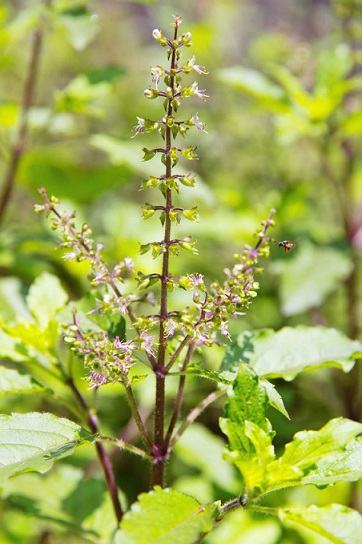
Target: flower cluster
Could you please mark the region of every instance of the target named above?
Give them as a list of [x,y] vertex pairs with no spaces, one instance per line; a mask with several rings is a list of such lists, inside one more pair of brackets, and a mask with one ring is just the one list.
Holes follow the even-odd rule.
[[137,359],[135,351],[142,351],[150,355],[154,355],[155,336],[149,335],[147,331],[142,331],[138,337],[127,341],[116,336],[114,340],[104,331],[91,331],[83,332],[74,314],[73,324],[66,327],[64,338],[72,351],[84,361],[85,368],[89,371],[88,377],[91,388],[97,388],[108,383],[121,383],[125,386],[129,386],[130,380],[128,374],[130,369],[135,363]]
[[101,253],[103,249],[103,244],[99,243],[94,250],[94,241],[90,237],[92,231],[87,224],[83,224],[79,230],[77,230],[74,220],[76,216],[76,212],[69,213],[66,211],[59,212],[57,208],[59,204],[59,200],[53,196],[49,198],[44,187],[39,190],[46,204],[34,206],[37,213],[45,212],[48,216],[52,213],[51,222],[53,231],[62,228],[61,239],[61,247],[69,251],[62,258],[72,261],[75,260],[79,262],[87,260],[90,264],[93,272],[92,285],[96,286],[102,284],[110,284],[116,280],[121,283],[123,282],[121,275],[126,272],[131,272],[134,266],[132,259],[127,257],[115,266],[112,272],[108,268]]

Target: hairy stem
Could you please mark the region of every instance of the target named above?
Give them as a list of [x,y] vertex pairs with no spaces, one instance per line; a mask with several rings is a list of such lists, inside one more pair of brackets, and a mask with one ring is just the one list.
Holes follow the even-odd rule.
[[[28,137],[28,115],[33,102],[39,67],[44,31],[44,22],[41,18],[37,29],[33,32],[32,43],[29,62],[22,95],[21,110],[18,132],[14,143],[10,152],[10,160],[4,176],[0,198],[0,223],[3,221],[7,207],[9,203],[14,189],[17,172],[20,164],[21,159],[26,150]],[[43,4],[48,7],[51,3],[51,0],[43,0]]]
[[[171,238],[171,226],[170,211],[172,208],[172,193],[170,188],[167,187],[165,197],[166,202],[165,211],[164,237],[163,241],[165,250],[163,254],[161,281],[160,308],[159,344],[157,360],[156,379],[155,417],[154,424],[154,457],[155,459],[152,472],[152,486],[158,485],[164,488],[165,480],[166,453],[164,438],[165,414],[165,365],[166,349],[167,345],[164,332],[164,323],[168,316],[168,290],[167,286],[169,277],[169,262],[170,256],[169,249],[169,245]],[[166,169],[165,173],[166,179],[170,178],[172,174],[172,164],[170,153],[172,142],[171,128],[166,125],[165,142]],[[176,67],[176,49],[172,46],[171,63],[171,68],[170,73],[173,74]],[[168,100],[167,116],[169,117],[173,114],[172,98]],[[170,82],[170,87],[174,93],[175,80],[172,74]],[[177,32],[178,26],[175,24],[174,35],[174,42],[177,38]]]

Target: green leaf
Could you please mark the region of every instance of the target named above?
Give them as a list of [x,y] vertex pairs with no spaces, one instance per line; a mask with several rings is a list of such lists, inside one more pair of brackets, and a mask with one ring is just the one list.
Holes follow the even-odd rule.
[[98,17],[94,14],[81,9],[81,11],[63,12],[61,19],[63,25],[67,32],[67,36],[70,43],[77,51],[81,51],[87,47],[95,38],[99,30]]
[[276,332],[270,329],[253,332],[246,332],[239,336],[238,343],[244,349],[241,359],[251,365],[259,376],[272,377],[280,377],[286,380],[292,380],[300,372],[323,367],[337,367],[347,372],[354,366],[354,359],[362,357],[362,342],[355,340],[350,340],[342,333],[334,329],[323,327],[313,327],[299,326],[294,328],[286,327]]
[[340,480],[349,481],[355,481],[362,477],[361,439],[355,437],[362,432],[362,424],[343,418],[337,418],[330,421],[319,431],[303,431],[296,433],[291,442],[286,445],[284,454],[268,466],[268,491],[290,486],[311,484],[322,486],[335,483]]
[[109,83],[104,82],[92,85],[85,75],[80,75],[75,78],[63,89],[55,93],[56,107],[57,112],[69,112],[83,114],[92,117],[101,117],[103,114],[103,110],[100,106],[100,99],[108,95],[111,87],[110,87]]
[[20,374],[18,371],[0,366],[0,396],[8,395],[13,394],[23,394],[44,392],[47,390],[37,382],[29,375],[24,374]]
[[85,74],[90,83],[94,85],[99,83],[106,82],[110,82],[125,74],[126,73],[125,69],[119,66],[112,64],[99,68],[95,68],[88,70]]
[[268,398],[269,404],[281,413],[288,419],[290,419],[289,415],[285,408],[282,398],[272,383],[265,379],[261,379],[260,384],[264,386],[266,390]]
[[257,71],[239,66],[233,66],[235,67],[225,68],[218,71],[218,78],[226,84],[232,87],[242,91],[256,99],[258,103],[273,112],[280,112],[289,111],[290,108],[286,99],[286,96],[281,87],[273,83],[268,77]]
[[0,481],[2,482],[12,476],[30,471],[45,472],[50,469],[55,461],[72,454],[77,446],[86,440],[91,440],[92,436],[77,424],[64,418],[59,418],[50,413],[35,413],[4,415],[0,415]]
[[362,134],[362,110],[357,110],[347,115],[344,119],[341,125],[341,131],[345,134],[349,135]]
[[219,513],[219,505],[215,503],[204,507],[194,498],[171,489],[162,489],[157,486],[154,490],[140,495],[137,502],[133,504],[131,510],[126,513],[122,521],[120,530],[116,533],[115,544],[170,544],[193,544],[198,541],[200,535],[207,533],[211,530]]
[[225,407],[225,417],[219,421],[221,429],[227,436],[229,441],[226,458],[239,469],[244,479],[249,496],[258,489],[263,490],[266,479],[267,466],[275,459],[272,443],[273,435],[269,421],[264,416],[269,403],[265,387],[259,383],[259,379],[250,366],[241,363],[238,375],[234,383],[229,400]]
[[27,361],[32,357],[29,353],[28,348],[20,343],[17,339],[10,336],[0,329],[0,357],[5,359],[9,359],[16,362],[23,362]]
[[26,300],[30,311],[41,328],[45,329],[49,323],[56,315],[59,310],[64,307],[68,300],[68,295],[62,287],[58,278],[48,273],[43,273],[35,280],[31,286]]
[[311,530],[337,544],[362,544],[362,516],[356,511],[345,506],[334,504],[323,507],[318,507],[313,505],[305,509],[299,509],[295,508],[279,510],[279,516],[282,521],[295,523]]
[[272,269],[279,277],[279,282],[283,313],[288,316],[308,310],[315,307],[319,307],[326,297],[335,291],[342,281],[347,278],[351,271],[352,267],[350,259],[339,251],[329,248],[320,248],[304,243],[294,258],[275,263]]
[[[235,379],[235,375],[229,372],[225,371],[215,371],[207,369],[197,366],[190,366],[185,373],[187,375],[191,374],[210,379],[224,385],[231,385]],[[176,374],[183,374],[181,373],[173,373]]]
[[19,107],[16,103],[10,102],[6,102],[4,103],[0,103],[0,125],[6,129],[8,129],[14,126],[18,118],[19,111]]

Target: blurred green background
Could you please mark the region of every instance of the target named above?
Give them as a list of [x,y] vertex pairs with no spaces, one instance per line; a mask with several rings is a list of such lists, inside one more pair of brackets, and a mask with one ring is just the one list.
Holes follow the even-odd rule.
[[[139,189],[142,177],[160,174],[160,165],[153,161],[142,163],[142,146],[153,147],[153,135],[130,137],[139,117],[157,118],[163,115],[161,101],[146,101],[142,93],[150,83],[149,67],[165,64],[164,51],[151,37],[154,27],[168,34],[173,13],[183,15],[183,30],[193,33],[191,54],[210,74],[195,77],[209,96],[207,102],[187,101],[183,116],[198,111],[200,119],[206,122],[208,134],[192,133],[188,141],[198,147],[199,160],[180,167],[197,172],[197,189],[183,188],[179,200],[188,207],[198,205],[201,223],[183,223],[175,229],[177,236],[194,235],[198,241],[199,257],[186,253],[172,264],[175,273],[202,272],[209,281],[223,276],[223,268],[232,265],[232,254],[253,241],[252,233],[275,206],[277,224],[272,234],[277,241],[293,240],[296,248],[287,254],[275,243],[263,274],[257,299],[244,317],[230,326],[233,335],[250,329],[302,324],[321,324],[339,328],[355,339],[361,334],[362,160],[361,56],[362,4],[357,0],[222,0],[125,2],[120,0],[85,1],[53,0],[41,15],[42,1],[0,1],[0,195],[19,133],[22,100],[34,33],[41,27],[43,39],[34,98],[27,116],[27,140],[16,173],[13,191],[0,220],[0,305],[2,318],[11,322],[23,309],[23,297],[33,280],[44,270],[58,275],[73,300],[83,296],[87,287],[87,266],[65,262],[54,248],[56,238],[43,218],[34,213],[34,204],[41,202],[37,190],[44,186],[92,227],[95,239],[103,241],[108,259],[113,264],[128,255],[147,273],[154,272],[159,263],[137,253],[140,244],[160,239],[160,224],[154,216],[146,224],[141,217],[141,205],[155,196]],[[329,418],[341,415],[361,419],[360,374],[356,367],[349,377],[330,370],[316,371],[291,383],[277,383],[293,421],[287,422],[278,415],[270,415],[277,432],[278,448],[299,429],[321,427]],[[224,501],[235,492],[235,481],[226,468],[221,482],[212,459],[206,465],[199,451],[211,452],[208,440],[217,440],[215,457],[222,451],[217,421],[222,409],[216,406],[201,418],[209,430],[206,436],[185,440],[169,470],[177,487],[207,501],[222,496]],[[321,543],[325,540],[281,528],[277,522],[255,521],[243,514],[211,536],[206,542]],[[359,488],[341,485],[323,492],[311,488],[277,499],[293,504],[344,502],[360,508]],[[30,523],[25,538],[20,532],[16,509],[3,512],[7,519],[2,542],[63,542],[62,536]],[[127,424],[127,415],[113,405],[120,394],[118,389],[101,394],[100,411],[108,418],[109,432],[117,433],[118,426]],[[122,459],[119,470],[128,472],[127,492],[133,501],[148,477],[147,468]],[[2,400],[2,411],[57,410],[52,404],[20,398]],[[216,369],[223,355],[217,347],[205,355],[205,364]],[[212,389],[210,384],[204,384],[190,397],[190,407],[196,398]],[[141,384],[145,410],[151,410],[152,396]],[[22,485],[32,487],[41,477],[32,474]],[[50,478],[57,479],[61,470],[77,470],[75,466],[56,470]]]

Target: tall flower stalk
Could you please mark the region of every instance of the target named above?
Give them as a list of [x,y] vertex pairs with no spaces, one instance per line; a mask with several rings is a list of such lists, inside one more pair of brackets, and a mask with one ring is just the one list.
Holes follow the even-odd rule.
[[[73,351],[83,359],[91,386],[96,391],[105,384],[118,382],[124,386],[131,411],[144,445],[143,457],[150,460],[152,465],[151,487],[156,485],[164,487],[166,483],[165,471],[167,461],[175,444],[188,427],[208,405],[225,393],[226,388],[211,393],[179,423],[188,370],[196,348],[208,347],[229,339],[228,323],[230,319],[243,313],[256,295],[258,284],[254,277],[261,270],[258,265],[260,257],[268,256],[270,238],[266,232],[273,223],[274,209],[258,231],[255,247],[245,246],[242,252],[234,255],[235,265],[224,270],[225,280],[207,285],[202,274],[192,273],[181,276],[172,273],[171,258],[178,256],[182,250],[198,253],[191,237],[179,238],[174,236],[173,229],[181,220],[198,221],[197,206],[188,209],[174,204],[174,194],[179,192],[181,186],[194,187],[195,175],[175,173],[175,168],[180,158],[191,160],[197,159],[196,149],[193,145],[180,146],[178,142],[193,128],[205,133],[205,125],[196,114],[182,119],[180,113],[183,101],[193,97],[204,100],[208,97],[195,81],[184,85],[183,78],[195,72],[199,75],[207,73],[204,67],[195,63],[195,57],[190,57],[185,63],[181,62],[183,50],[191,46],[191,33],[180,34],[181,17],[175,16],[172,23],[173,37],[167,39],[159,29],[154,30],[153,37],[166,51],[168,62],[167,67],[156,66],[151,69],[152,83],[145,91],[146,98],[163,100],[164,116],[156,120],[138,117],[138,122],[134,129],[134,136],[155,132],[162,138],[162,146],[153,148],[143,148],[143,160],[147,161],[159,156],[164,172],[159,176],[151,175],[142,182],[141,188],[159,191],[162,196],[162,204],[145,203],[142,216],[146,220],[157,214],[163,229],[161,239],[140,245],[140,255],[151,252],[153,258],[162,260],[159,271],[147,274],[135,269],[132,260],[126,257],[112,269],[106,263],[102,255],[103,246],[94,244],[88,224],[76,229],[74,215],[60,210],[56,197],[49,198],[43,188],[40,192],[46,202],[37,209],[52,216],[53,229],[61,229],[62,245],[66,250],[65,258],[71,260],[88,261],[91,267],[90,282],[97,291],[97,306],[93,311],[102,314],[108,313],[125,326],[115,335],[108,331],[83,331],[75,312],[73,323],[66,327],[65,339]],[[155,377],[155,400],[153,430],[142,418],[133,390],[137,375],[129,373],[132,366],[146,364]],[[181,311],[172,309],[170,295],[175,288],[190,291],[191,305]],[[166,379],[171,372],[180,376],[172,407],[166,406]],[[129,292],[124,291],[124,276],[135,279],[135,289]],[[124,448],[135,451],[134,446],[123,444]],[[149,313],[141,314],[146,303]],[[178,364],[177,373],[172,369]]]

